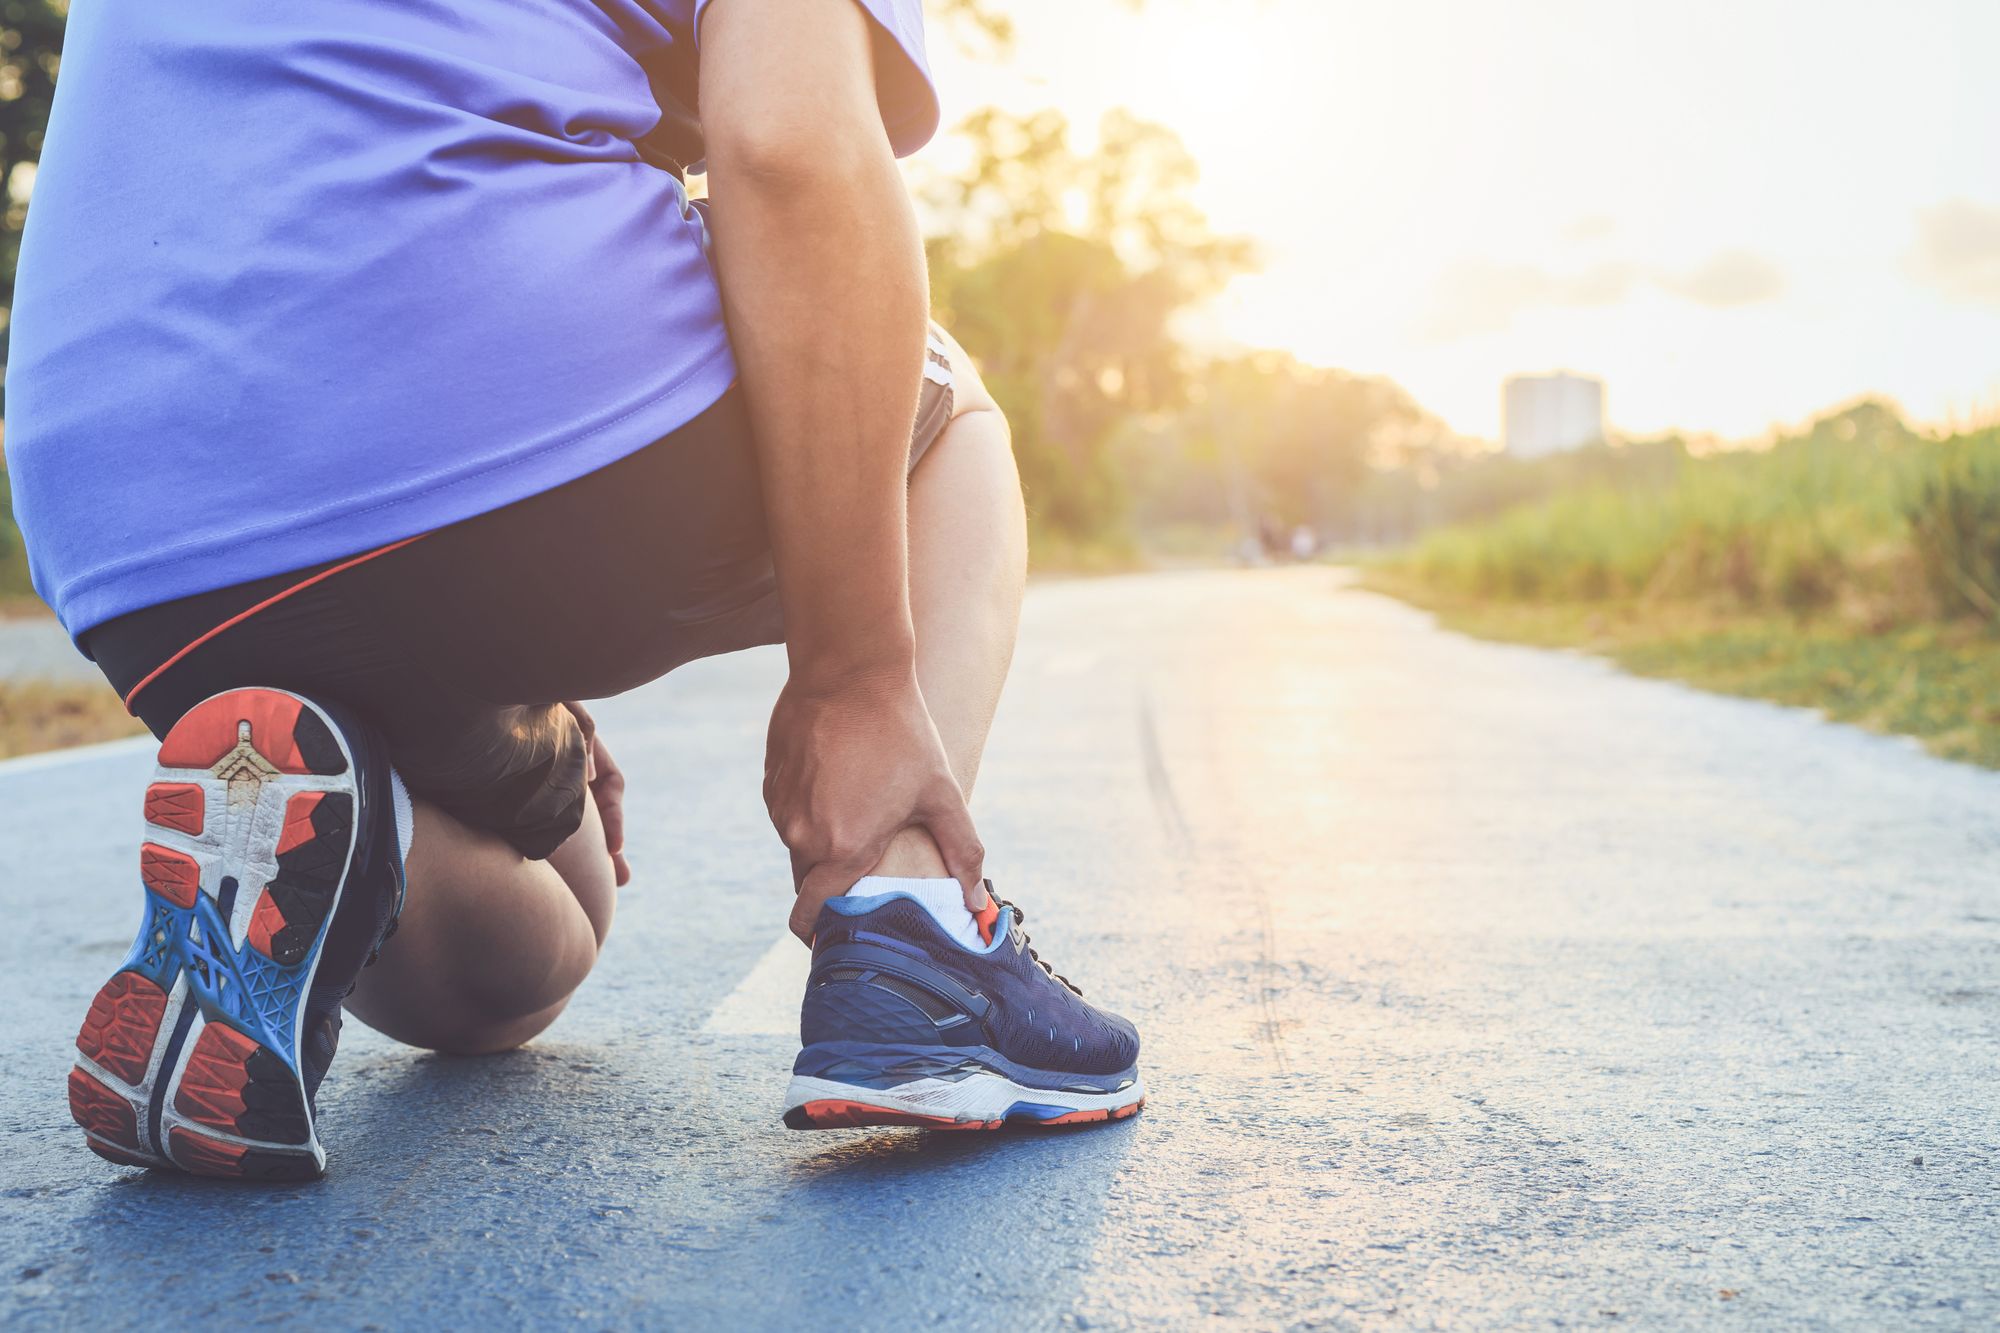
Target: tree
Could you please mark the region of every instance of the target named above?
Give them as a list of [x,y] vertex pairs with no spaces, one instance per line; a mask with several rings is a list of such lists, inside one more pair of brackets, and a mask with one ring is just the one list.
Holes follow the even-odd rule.
[[1013,21],[989,0],[934,0],[935,9],[946,22],[948,28],[963,39],[968,36],[979,38],[1003,54],[1011,52],[1014,35]]
[[1307,523],[1325,536],[1351,540],[1371,526],[1369,510],[1387,472],[1433,457],[1452,438],[1446,425],[1423,411],[1403,389],[1388,380],[1309,366],[1280,351],[1255,351],[1211,362],[1194,374],[1183,409],[1140,430],[1125,433],[1116,446],[1121,465],[1133,480],[1140,520],[1155,527],[1226,527],[1246,536],[1267,521],[1286,527]]
[[1260,511],[1289,526],[1304,523],[1324,528],[1345,522],[1354,494],[1371,466],[1393,462],[1424,429],[1435,425],[1402,388],[1387,380],[1303,365],[1284,353],[1259,352],[1216,365],[1207,379],[1211,409],[1204,417],[1212,426],[1236,436],[1235,450],[1253,484]]
[[1186,359],[1170,328],[1174,314],[1213,293],[1253,261],[1247,241],[1216,236],[1186,195],[1196,167],[1172,132],[1117,111],[1105,118],[1096,151],[1084,156],[1070,147],[1067,121],[1055,110],[1021,116],[988,108],[957,128],[973,144],[973,160],[957,177],[933,182],[925,194],[938,225],[928,247],[938,317],[978,355],[989,386],[1010,418],[1031,513],[1038,528],[1074,539],[1096,539],[1116,528],[1124,513],[1125,489],[1105,446],[1117,426],[1134,415],[1173,408],[1185,399]]
[[4,218],[0,218],[0,308],[11,308],[14,276],[33,165],[39,161],[59,66],[68,0],[0,0],[0,185],[4,185],[7,197]]

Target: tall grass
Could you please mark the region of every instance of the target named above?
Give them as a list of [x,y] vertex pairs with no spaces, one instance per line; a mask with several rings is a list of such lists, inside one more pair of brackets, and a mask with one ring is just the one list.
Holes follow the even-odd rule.
[[1487,520],[1433,532],[1395,564],[1439,591],[1477,598],[1529,601],[1646,600],[1711,603],[1727,608],[1839,616],[1871,630],[1930,620],[1978,616],[2000,625],[2000,428],[1938,441],[1912,432],[1884,407],[1862,403],[1766,448],[1692,457],[1683,452],[1666,475],[1649,459],[1643,484],[1613,474]]
[[2000,626],[2000,427],[1974,435],[1957,437],[1934,446],[1926,468],[1916,477],[1907,508],[1915,546],[1936,600],[1948,610],[1974,615]]

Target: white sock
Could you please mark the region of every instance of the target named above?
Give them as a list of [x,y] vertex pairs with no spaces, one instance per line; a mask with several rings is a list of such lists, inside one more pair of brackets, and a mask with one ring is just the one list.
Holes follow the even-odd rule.
[[400,775],[392,768],[390,773],[393,815],[400,858],[407,863],[413,836],[413,822],[414,816],[412,799]]
[[866,876],[856,882],[848,891],[847,896],[872,896],[900,892],[917,899],[948,934],[970,950],[985,950],[986,942],[981,936],[976,919],[964,906],[963,887],[953,878],[909,878],[882,876]]

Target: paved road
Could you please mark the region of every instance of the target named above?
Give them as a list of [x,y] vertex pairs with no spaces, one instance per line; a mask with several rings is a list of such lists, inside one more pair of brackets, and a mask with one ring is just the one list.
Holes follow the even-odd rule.
[[99,683],[102,679],[93,663],[76,650],[67,635],[52,617],[38,614],[26,614],[13,617],[0,616],[0,681],[36,680]]
[[321,1100],[334,1175],[314,1186],[266,1191],[120,1173],[87,1155],[63,1120],[65,1047],[91,991],[128,944],[140,753],[127,745],[66,763],[0,766],[0,1013],[0,1319],[39,1325],[299,1319],[318,1325],[1032,1327],[1176,1326],[1204,1314],[1251,1326],[1583,1324],[1992,1325],[2000,1310],[2000,779],[1805,715],[1627,678],[1590,659],[1475,643],[1308,570],[1156,576],[1039,586],[977,805],[1001,886],[1027,903],[1038,947],[1143,1025],[1152,1105],[1133,1123],[1039,1137],[787,1132],[776,1122],[801,950],[778,941],[788,890],[756,798],[762,713],[782,666],[771,654],[700,666],[602,709],[632,776],[638,866],[601,972],[547,1038],[507,1058],[447,1061],[356,1034]]

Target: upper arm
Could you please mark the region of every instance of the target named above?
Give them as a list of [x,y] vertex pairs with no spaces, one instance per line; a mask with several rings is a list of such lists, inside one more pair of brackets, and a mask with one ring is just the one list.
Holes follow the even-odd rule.
[[915,0],[702,0],[697,12],[701,119],[710,157],[719,164],[782,170],[840,161],[853,151],[913,151],[936,129],[937,105],[924,64],[921,23]]

